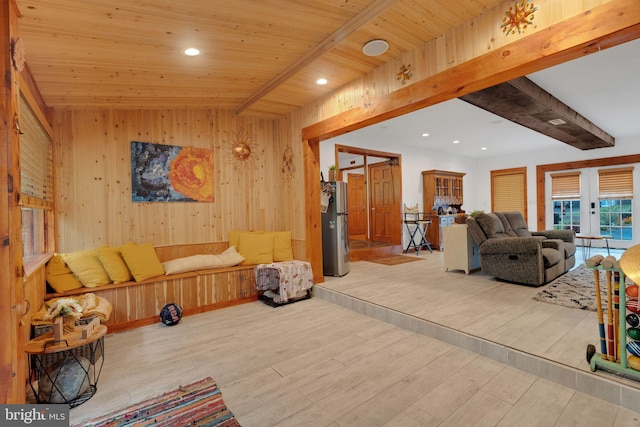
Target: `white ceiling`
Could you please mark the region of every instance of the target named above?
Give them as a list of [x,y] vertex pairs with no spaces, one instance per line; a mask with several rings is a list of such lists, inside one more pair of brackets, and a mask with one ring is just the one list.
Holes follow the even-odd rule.
[[[337,144],[352,145],[366,141],[366,147],[383,151],[391,151],[400,144],[415,147],[421,147],[456,155],[478,158],[552,148],[566,144],[523,127],[458,99],[449,101],[337,137],[331,140]],[[529,75],[531,80],[616,138],[640,135],[640,39]],[[420,136],[425,132],[429,133],[428,137]]]

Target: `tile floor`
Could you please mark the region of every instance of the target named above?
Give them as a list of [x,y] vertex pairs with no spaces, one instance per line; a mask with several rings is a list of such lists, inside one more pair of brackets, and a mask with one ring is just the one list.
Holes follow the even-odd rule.
[[71,411],[72,424],[209,376],[216,378],[226,402],[243,426],[571,426],[640,426],[640,389],[637,384],[600,371],[591,373],[584,357],[585,343],[597,340],[597,324],[593,313],[532,301],[537,289],[498,282],[478,271],[468,276],[459,272],[444,272],[440,252],[420,253],[423,260],[394,267],[362,261],[352,263],[352,271],[342,278],[331,278],[316,287],[315,298],[275,309],[257,302],[183,318],[178,326],[168,327],[158,324],[106,336],[105,343],[105,363],[94,398]]

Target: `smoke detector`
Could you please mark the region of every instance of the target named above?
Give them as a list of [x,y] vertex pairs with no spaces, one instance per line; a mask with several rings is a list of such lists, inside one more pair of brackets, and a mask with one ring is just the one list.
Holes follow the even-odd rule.
[[388,42],[384,40],[380,39],[371,40],[364,44],[363,49],[363,53],[368,56],[377,56],[382,54],[388,50],[389,46]]

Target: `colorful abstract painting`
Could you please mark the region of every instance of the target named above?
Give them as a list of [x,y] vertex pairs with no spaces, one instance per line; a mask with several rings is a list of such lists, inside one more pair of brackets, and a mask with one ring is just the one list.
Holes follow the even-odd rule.
[[213,150],[199,148],[175,146],[131,141],[131,152],[132,200],[136,202],[213,202],[214,173]]

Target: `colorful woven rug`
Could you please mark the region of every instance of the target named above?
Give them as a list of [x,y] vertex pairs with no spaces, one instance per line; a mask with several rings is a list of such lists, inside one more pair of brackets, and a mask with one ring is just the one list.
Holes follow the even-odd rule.
[[366,260],[369,262],[377,263],[387,265],[397,265],[420,260],[424,259],[417,256],[411,256],[396,255],[388,257]]
[[[543,287],[541,291],[534,297],[535,300],[567,307],[593,311],[597,311],[596,300],[595,283],[593,270],[583,266],[579,266],[554,280]],[[601,271],[600,276],[600,285],[602,305],[603,309],[606,310],[607,292],[607,283],[605,273]]]
[[234,415],[226,406],[220,391],[212,378],[208,377],[200,381],[179,388],[161,395],[96,418],[85,421],[75,426],[91,427],[150,426],[216,426],[221,427],[240,426]]

